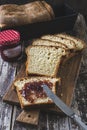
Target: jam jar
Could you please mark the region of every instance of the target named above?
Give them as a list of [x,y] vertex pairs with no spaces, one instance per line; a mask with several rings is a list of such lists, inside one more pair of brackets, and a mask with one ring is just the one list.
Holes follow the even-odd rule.
[[22,54],[22,48],[20,42],[20,33],[18,31],[14,30],[3,30],[5,31],[1,31],[0,34],[0,50],[2,59],[6,60],[4,61],[10,61],[8,62],[13,61],[17,61],[19,58],[20,60],[20,58]]

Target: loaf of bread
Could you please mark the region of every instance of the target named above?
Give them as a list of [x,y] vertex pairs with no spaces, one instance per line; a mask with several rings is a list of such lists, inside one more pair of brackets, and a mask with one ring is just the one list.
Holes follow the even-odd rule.
[[39,77],[26,77],[19,79],[15,81],[14,80],[14,85],[16,88],[16,89],[20,103],[22,108],[26,108],[33,107],[41,105],[45,105],[45,106],[49,104],[53,104],[53,101],[48,97],[47,96],[43,89],[41,85],[45,84],[46,85],[51,89],[54,94],[56,94],[56,89],[57,91],[58,84],[60,84],[60,80],[59,78],[55,78]]
[[[47,96],[42,87],[40,86],[44,84],[45,84],[49,87],[50,87],[52,91],[56,94],[58,94],[58,89],[56,88],[60,85],[57,84],[60,84],[60,80],[58,77],[58,72],[59,72],[61,67],[65,61],[65,60],[70,58],[72,55],[77,53],[85,48],[85,43],[79,39],[77,39],[68,35],[60,34],[57,34],[53,35],[45,35],[38,39],[35,39],[32,43],[32,45],[29,45],[26,49],[27,58],[26,65],[26,73],[28,77],[21,78],[14,81],[14,85],[16,88],[19,100],[22,108],[33,107],[33,108],[36,106],[42,108],[40,107],[44,105],[46,106],[50,105],[54,105],[53,101],[48,97]],[[60,76],[61,80],[63,79]],[[71,51],[72,49],[73,51],[73,52]],[[32,77],[29,77],[30,76]],[[34,77],[35,76],[37,77]],[[43,77],[44,76],[46,77]]]
[[[43,105],[48,107],[49,105],[53,106],[54,105],[53,101],[49,98],[43,90],[42,86],[40,85],[46,84],[54,93],[55,94],[59,95],[59,93],[61,93],[57,87],[59,87],[60,82],[60,78],[61,78],[61,82],[62,80],[61,76],[59,79],[58,74],[59,70],[60,72],[61,67],[65,61],[69,59],[73,54],[77,54],[77,53],[85,48],[85,43],[79,39],[73,37],[65,34],[56,34],[54,35],[45,35],[38,39],[35,39],[32,43],[32,45],[29,45],[26,49],[27,58],[26,65],[26,71],[27,77],[22,78],[14,81],[14,85],[16,89],[20,103],[22,108],[28,108],[33,107],[33,108],[37,107],[39,108],[43,107]],[[72,49],[73,51],[73,52],[71,51]],[[30,76],[32,77],[29,77]],[[35,76],[37,77],[34,77]],[[62,88],[61,89],[62,91]]]
[[55,35],[46,35],[41,37],[41,39],[50,40],[54,42],[54,41],[59,42],[60,42],[68,47],[68,49],[75,51],[79,51],[84,49],[85,47],[85,46],[84,42],[79,39],[76,38],[68,35],[62,34],[57,34]]
[[32,44],[33,45],[38,45],[51,46],[55,46],[60,47],[66,49],[68,49],[66,45],[61,43],[62,42],[57,42],[53,41],[55,42],[48,40],[41,39],[37,39],[33,41]]
[[60,65],[63,60],[63,58],[68,57],[69,53],[69,52],[62,48],[56,47],[58,46],[54,47],[45,46],[41,46],[37,45],[39,46],[29,46],[26,50],[27,57],[26,68],[26,73],[29,75],[39,75],[43,76],[56,77],[58,72],[59,68]]
[[51,6],[44,1],[33,1],[35,2],[31,2],[23,5],[10,4],[2,5],[0,7],[0,26],[1,28],[5,27],[9,27],[14,26],[23,25],[37,22],[48,21],[54,19],[55,16],[53,10]]

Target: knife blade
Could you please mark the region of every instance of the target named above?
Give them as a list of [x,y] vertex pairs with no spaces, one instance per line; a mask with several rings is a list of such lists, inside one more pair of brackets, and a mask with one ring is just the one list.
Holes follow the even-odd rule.
[[75,113],[72,109],[65,104],[59,97],[55,95],[47,85],[42,85],[43,89],[47,95],[47,96],[51,98],[56,105],[56,106],[60,108],[60,110],[62,110],[65,114],[76,122],[83,130],[87,130],[87,125],[85,125]]

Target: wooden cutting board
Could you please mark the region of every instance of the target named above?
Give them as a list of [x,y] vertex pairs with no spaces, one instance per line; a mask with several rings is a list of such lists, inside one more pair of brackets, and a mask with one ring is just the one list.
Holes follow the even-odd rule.
[[[74,56],[69,60],[62,66],[61,67],[60,71],[58,76],[60,76],[62,80],[61,86],[62,90],[61,99],[69,106],[71,105],[74,91],[75,87],[78,74],[79,70],[82,57],[82,54],[80,53]],[[25,123],[33,124],[37,125],[38,124],[39,114],[39,110],[34,110],[32,111],[22,111],[22,113],[18,116],[17,121]],[[5,94],[3,98],[3,101],[10,104],[15,105],[20,105],[19,102],[16,92],[14,89],[13,83]],[[22,67],[19,73],[16,77],[16,78],[25,76],[25,66],[22,66]],[[60,112],[60,110],[56,107],[54,108],[50,108],[50,111]],[[32,123],[32,119],[33,117],[35,120],[34,119]],[[27,118],[30,117],[31,117],[31,118]]]

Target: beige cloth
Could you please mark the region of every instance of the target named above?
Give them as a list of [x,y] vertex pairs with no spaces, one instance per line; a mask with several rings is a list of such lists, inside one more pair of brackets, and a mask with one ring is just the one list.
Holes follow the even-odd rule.
[[54,13],[50,5],[49,5],[44,1],[36,1],[34,2],[28,3],[24,5],[9,4],[3,5],[0,6],[0,26],[1,28],[6,27],[14,26],[18,25],[22,25],[38,22],[52,20],[54,17]]

